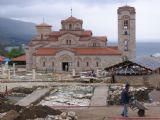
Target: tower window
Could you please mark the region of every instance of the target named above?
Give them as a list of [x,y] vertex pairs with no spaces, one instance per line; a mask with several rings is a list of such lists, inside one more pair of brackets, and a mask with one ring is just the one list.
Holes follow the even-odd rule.
[[126,39],[124,42],[124,51],[128,51],[128,41]]
[[128,35],[128,32],[126,30],[124,34],[127,35]]
[[124,20],[124,28],[127,29],[128,27],[128,20]]

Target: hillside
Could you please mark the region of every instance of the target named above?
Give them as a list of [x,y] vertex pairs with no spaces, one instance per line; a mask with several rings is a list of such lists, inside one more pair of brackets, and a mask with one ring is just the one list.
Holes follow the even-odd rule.
[[10,19],[6,18],[1,18],[0,16],[0,44],[7,45],[15,46],[16,45],[25,44],[29,42],[36,33],[35,24],[33,23],[25,22],[17,20]]

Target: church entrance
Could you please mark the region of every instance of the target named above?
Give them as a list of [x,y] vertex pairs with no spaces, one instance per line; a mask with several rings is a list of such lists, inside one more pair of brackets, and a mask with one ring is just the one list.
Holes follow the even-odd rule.
[[62,71],[69,71],[69,62],[62,62]]

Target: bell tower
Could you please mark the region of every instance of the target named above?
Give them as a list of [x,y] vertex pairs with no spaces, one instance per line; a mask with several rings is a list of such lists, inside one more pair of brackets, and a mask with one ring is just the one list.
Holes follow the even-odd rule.
[[119,49],[122,53],[122,58],[123,60],[127,60],[134,59],[136,56],[136,32],[135,13],[136,15],[135,9],[136,8],[132,7],[125,5],[127,6],[119,7],[117,11],[118,17],[118,47]]

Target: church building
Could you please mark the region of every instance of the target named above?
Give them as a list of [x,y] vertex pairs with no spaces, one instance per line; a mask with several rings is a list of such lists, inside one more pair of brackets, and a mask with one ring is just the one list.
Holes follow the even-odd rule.
[[69,72],[73,69],[78,72],[89,70],[105,69],[108,66],[113,65],[117,63],[127,59],[131,59],[135,58],[136,47],[135,30],[135,8],[128,6],[118,7],[117,13],[118,15],[118,45],[113,47],[114,46],[108,46],[107,42],[108,40],[106,36],[94,36],[91,30],[85,30],[83,27],[83,20],[73,17],[72,15],[68,18],[64,20],[61,20],[61,29],[58,31],[52,31],[52,26],[47,24],[43,22],[42,24],[36,26],[37,31],[37,35],[31,41],[28,45],[26,49],[26,64],[27,70],[35,69],[38,70],[50,70],[56,72]]

